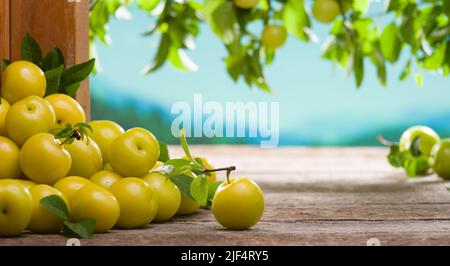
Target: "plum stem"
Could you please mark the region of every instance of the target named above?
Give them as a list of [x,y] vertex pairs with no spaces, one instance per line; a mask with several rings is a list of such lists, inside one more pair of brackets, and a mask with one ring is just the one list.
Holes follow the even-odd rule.
[[230,183],[229,177],[232,171],[236,170],[236,168],[235,166],[231,166],[229,167],[218,168],[212,169],[206,169],[205,168],[204,173],[208,173],[222,171],[226,171],[226,174],[227,182]]
[[392,146],[397,144],[397,143],[390,141],[386,140],[383,136],[379,134],[378,136],[377,134],[377,139],[382,145],[387,146]]

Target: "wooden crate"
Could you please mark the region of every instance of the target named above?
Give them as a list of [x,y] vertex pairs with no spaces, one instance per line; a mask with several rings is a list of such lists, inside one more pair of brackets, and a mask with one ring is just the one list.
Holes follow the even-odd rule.
[[[25,33],[28,32],[35,38],[42,47],[44,53],[50,51],[54,46],[58,46],[64,53],[67,65],[73,65],[88,60],[89,56],[89,19],[88,0],[0,0],[0,58],[16,60],[20,57],[20,43]],[[82,105],[85,110],[88,117],[90,113],[89,84],[86,81],[81,84],[81,87],[77,95],[77,99]]]

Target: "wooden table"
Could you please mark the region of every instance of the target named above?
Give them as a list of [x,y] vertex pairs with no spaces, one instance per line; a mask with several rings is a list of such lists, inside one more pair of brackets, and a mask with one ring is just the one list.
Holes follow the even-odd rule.
[[[217,224],[210,212],[203,210],[194,215],[176,218],[169,222],[161,224],[151,224],[144,229],[130,230],[114,230],[106,234],[97,234],[93,240],[81,240],[81,245],[365,245],[369,239],[378,239],[381,245],[450,245],[450,194],[445,188],[450,185],[435,176],[408,180],[401,170],[391,168],[385,158],[387,150],[380,148],[296,148],[262,149],[253,147],[229,146],[217,146],[211,147],[197,146],[192,148],[194,154],[205,156],[216,166],[225,166],[236,165],[238,169],[237,175],[254,179],[265,192],[266,210],[261,222],[251,230],[241,231],[226,230]],[[65,245],[66,238],[58,235],[41,235],[26,233],[16,238],[0,238],[0,245]],[[181,150],[177,147],[171,147],[172,155],[181,155]]]

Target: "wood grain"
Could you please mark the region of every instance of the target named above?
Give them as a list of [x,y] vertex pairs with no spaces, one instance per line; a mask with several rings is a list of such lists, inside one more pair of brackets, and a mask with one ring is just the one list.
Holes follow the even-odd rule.
[[[88,0],[75,1],[53,0],[15,0],[11,2],[10,27],[11,57],[15,60],[20,59],[20,44],[25,33],[28,32],[35,38],[42,47],[45,54],[55,46],[58,46],[64,53],[67,65],[70,66],[88,60],[89,54],[88,40],[89,36],[89,27]],[[76,99],[81,103],[89,117],[90,110],[89,85],[87,80],[82,83]]]
[[[241,231],[226,230],[217,224],[211,212],[202,209],[195,215],[174,217],[170,222],[151,224],[144,228],[133,230],[113,230],[109,233],[96,235],[94,239],[81,241],[82,245],[366,245],[368,238],[378,238],[382,245],[450,245],[450,194],[446,189],[450,184],[433,175],[428,177],[413,179],[409,179],[400,171],[390,168],[385,157],[388,151],[384,148],[283,148],[267,150],[248,146],[192,146],[193,154],[208,157],[215,166],[238,165],[238,175],[250,177],[260,184],[265,194],[266,208],[261,222],[251,230]],[[16,238],[0,238],[0,245],[65,245],[65,238],[58,235],[42,235],[26,233]],[[182,156],[182,150],[177,146],[171,146],[170,150],[173,157]],[[224,175],[219,175],[219,179],[223,179]]]
[[[378,238],[382,245],[450,245],[450,221],[307,221],[291,223],[279,222],[261,222],[251,230],[241,231],[225,230],[214,222],[198,222],[184,223],[174,220],[164,224],[150,224],[144,228],[131,230],[113,230],[108,233],[96,235],[93,239],[81,240],[81,245],[366,245],[369,238]],[[65,245],[67,238],[59,235],[42,235],[25,233],[18,237],[12,238],[0,238],[0,245]]]
[[[10,22],[9,24],[10,19],[9,15],[10,11],[10,0],[0,0],[0,60],[7,59],[11,58],[10,57]],[[2,71],[0,67],[0,69],[0,78]],[[1,77],[0,79],[0,87],[1,85]]]

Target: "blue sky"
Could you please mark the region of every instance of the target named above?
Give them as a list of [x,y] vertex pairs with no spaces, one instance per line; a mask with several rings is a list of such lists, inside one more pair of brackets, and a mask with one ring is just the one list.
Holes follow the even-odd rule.
[[[405,81],[399,81],[398,77],[405,63],[407,53],[403,53],[401,60],[395,66],[388,66],[388,86],[384,87],[379,84],[372,66],[367,61],[363,86],[357,90],[352,77],[346,79],[344,71],[330,62],[321,59],[321,44],[326,37],[329,29],[328,25],[314,24],[314,30],[321,39],[320,44],[302,42],[291,36],[285,46],[279,50],[274,64],[267,68],[267,77],[274,93],[267,94],[257,89],[250,89],[242,82],[234,83],[227,74],[222,59],[227,54],[220,41],[204,25],[197,41],[197,49],[189,54],[200,70],[194,73],[186,73],[176,70],[168,64],[155,73],[145,76],[141,74],[142,68],[149,63],[155,52],[158,39],[154,37],[148,38],[141,35],[151,23],[151,19],[144,13],[132,10],[133,19],[129,21],[113,21],[110,25],[112,40],[111,47],[96,44],[103,71],[92,78],[92,96],[110,98],[112,104],[121,100],[113,95],[126,91],[130,97],[141,99],[148,103],[161,106],[169,112],[172,104],[177,101],[193,102],[193,94],[202,93],[205,101],[276,101],[280,103],[280,119],[281,141],[285,144],[303,144],[336,145],[349,142],[355,138],[375,136],[378,132],[399,127],[403,128],[415,124],[430,124],[445,134],[450,131],[450,123],[441,117],[450,115],[450,80],[431,72],[424,73],[424,88],[418,88],[411,76]],[[369,12],[383,8],[380,3],[374,3]]]

